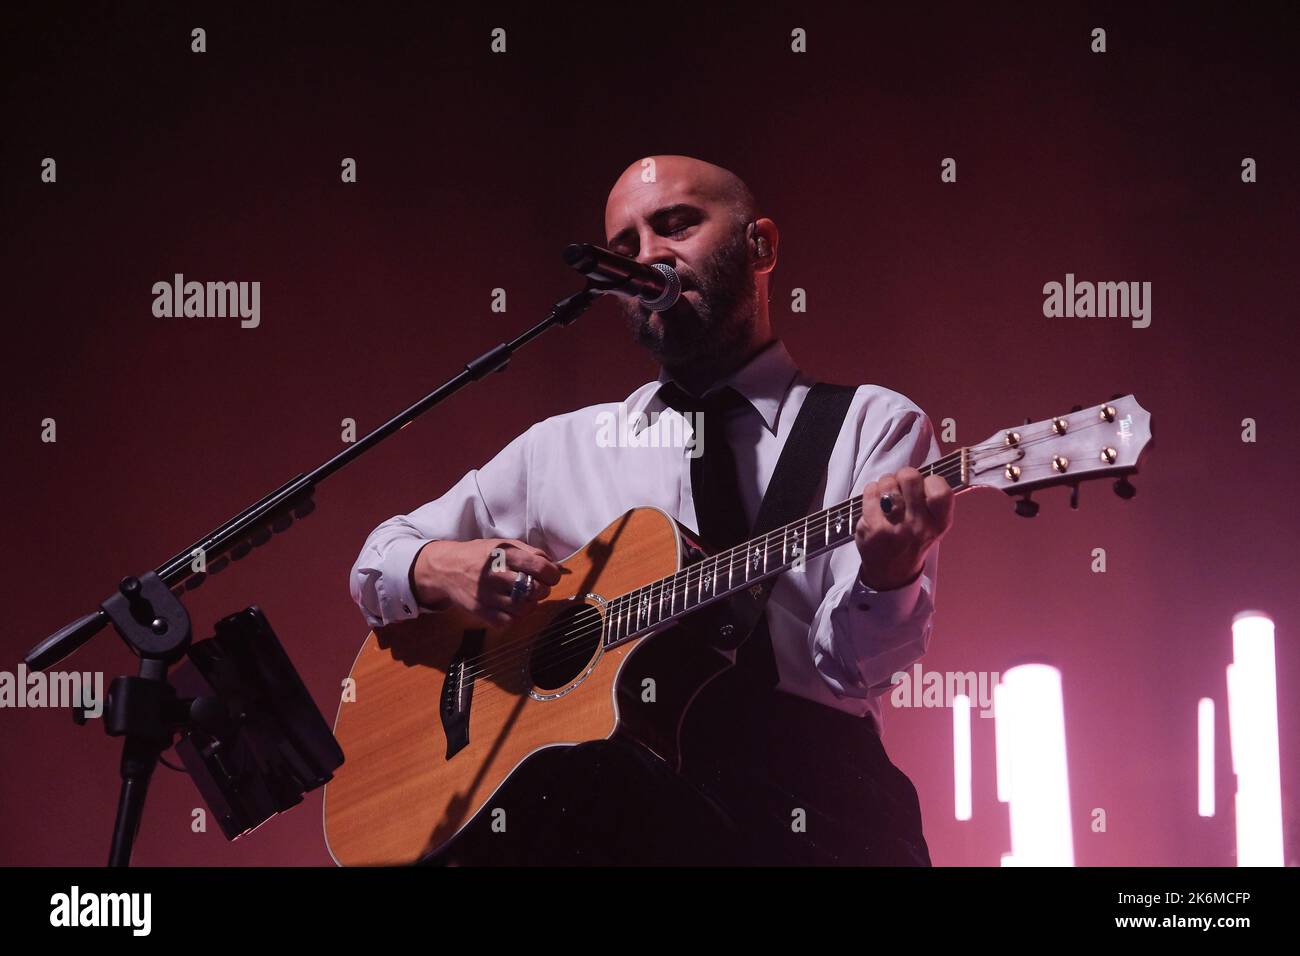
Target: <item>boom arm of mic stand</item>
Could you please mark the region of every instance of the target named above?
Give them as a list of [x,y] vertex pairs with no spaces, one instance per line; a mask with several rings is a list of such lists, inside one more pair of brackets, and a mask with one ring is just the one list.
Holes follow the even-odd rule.
[[[585,288],[557,302],[545,319],[508,343],[501,343],[469,362],[460,373],[402,412],[309,473],[299,475],[234,516],[155,570],[169,588],[191,576],[190,564],[196,551],[202,551],[207,560],[219,557],[256,529],[312,495],[317,484],[464,386],[494,371],[504,370],[515,351],[554,325],[567,326],[588,309],[598,296],[609,287],[590,280]],[[62,627],[31,649],[23,660],[30,671],[44,670],[71,654],[111,622],[103,607]]]

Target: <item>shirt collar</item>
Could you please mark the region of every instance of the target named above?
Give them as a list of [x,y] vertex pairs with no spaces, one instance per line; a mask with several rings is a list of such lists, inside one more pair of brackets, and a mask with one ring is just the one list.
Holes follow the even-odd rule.
[[[776,339],[730,376],[716,383],[706,391],[706,395],[729,385],[745,398],[761,416],[765,425],[771,433],[776,434],[780,412],[798,369],[781,340]],[[640,412],[661,411],[666,407],[658,397],[656,388],[651,390],[641,408],[630,410],[637,435],[647,425],[646,417],[639,417]],[[666,369],[661,369],[657,381],[662,384],[673,380]]]

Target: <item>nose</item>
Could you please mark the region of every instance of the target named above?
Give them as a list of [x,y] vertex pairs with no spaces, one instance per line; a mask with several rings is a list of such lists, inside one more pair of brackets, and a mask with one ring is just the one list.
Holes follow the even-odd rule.
[[638,262],[647,265],[662,263],[675,268],[677,263],[676,256],[666,238],[660,235],[652,229],[648,229],[646,234],[642,235],[640,245],[640,253],[637,258]]

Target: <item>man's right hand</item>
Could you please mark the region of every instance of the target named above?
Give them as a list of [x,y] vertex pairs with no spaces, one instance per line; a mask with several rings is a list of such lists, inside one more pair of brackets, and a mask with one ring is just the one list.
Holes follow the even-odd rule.
[[[469,612],[492,627],[505,627],[533,609],[549,594],[550,586],[559,582],[561,569],[541,550],[518,540],[497,538],[466,541],[432,541],[419,550],[411,569],[411,582],[416,599],[421,605],[434,610],[443,610],[453,607]],[[530,593],[520,601],[512,601],[510,593],[521,570],[535,579]]]

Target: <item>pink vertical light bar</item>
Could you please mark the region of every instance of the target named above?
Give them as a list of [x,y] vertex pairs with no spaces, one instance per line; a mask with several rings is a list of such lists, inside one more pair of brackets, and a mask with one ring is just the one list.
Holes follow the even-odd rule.
[[1213,817],[1216,811],[1215,796],[1215,731],[1214,722],[1215,710],[1213,698],[1201,698],[1198,703],[1197,719],[1198,727],[1198,814],[1202,817]]
[[1273,620],[1261,611],[1241,611],[1233,617],[1233,662],[1227,669],[1231,753],[1237,784],[1235,802],[1238,866],[1284,866],[1280,780],[1280,755],[1277,710],[1277,691]]
[[971,743],[971,701],[968,695],[955,695],[953,699],[954,791],[955,818],[960,821],[970,820],[972,816],[972,766]]
[[1061,674],[1056,668],[1042,664],[1028,664],[1011,668],[1003,677],[1004,699],[995,698],[995,722],[1006,722],[1001,738],[1006,744],[1005,767],[1009,796],[1012,866],[1072,866],[1074,862],[1065,737]]

